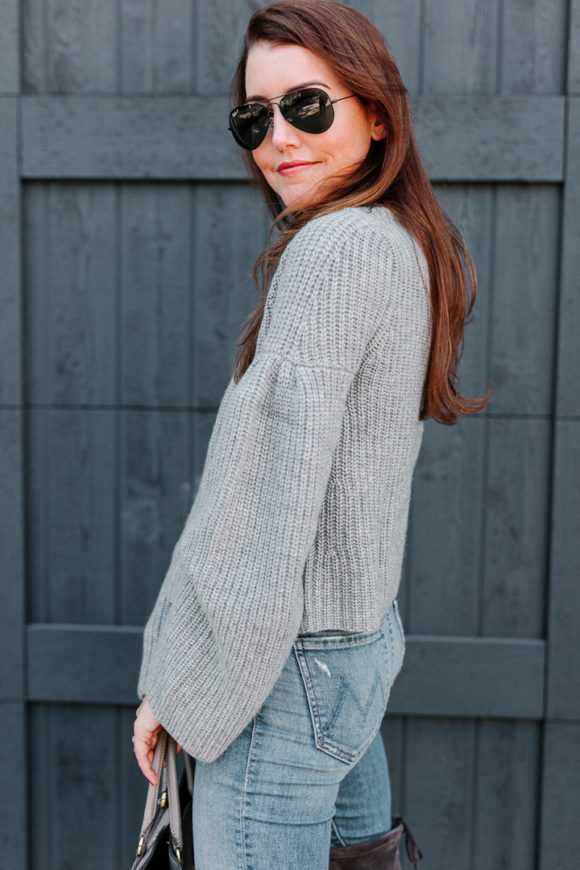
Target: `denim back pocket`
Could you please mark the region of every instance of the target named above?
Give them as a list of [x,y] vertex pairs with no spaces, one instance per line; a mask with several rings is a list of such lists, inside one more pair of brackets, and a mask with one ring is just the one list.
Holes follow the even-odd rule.
[[383,631],[379,629],[369,632],[346,635],[297,637],[293,645],[309,706],[316,746],[321,750],[347,763],[355,762],[364,752],[379,730],[386,708],[391,684],[390,659]]

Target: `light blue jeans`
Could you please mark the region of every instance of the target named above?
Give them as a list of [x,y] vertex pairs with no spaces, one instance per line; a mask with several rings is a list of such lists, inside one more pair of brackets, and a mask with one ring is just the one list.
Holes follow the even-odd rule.
[[281,674],[258,713],[221,756],[211,763],[196,761],[193,808],[194,857],[196,870],[328,870],[329,847],[355,844],[375,838],[391,829],[391,795],[388,765],[380,729],[393,683],[402,666],[405,648],[404,633],[396,600],[377,629],[363,634],[332,631],[303,634],[297,638]]

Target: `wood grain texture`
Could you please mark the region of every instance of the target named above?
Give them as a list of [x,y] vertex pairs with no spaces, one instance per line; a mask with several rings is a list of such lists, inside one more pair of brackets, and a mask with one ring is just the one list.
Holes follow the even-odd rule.
[[494,383],[493,399],[488,411],[498,414],[548,414],[552,411],[555,337],[557,317],[559,266],[559,217],[561,206],[561,191],[554,185],[516,185],[502,186],[496,193],[493,250],[493,296],[491,316],[490,375]]
[[0,726],[4,738],[0,742],[0,764],[4,787],[9,793],[9,799],[5,800],[2,815],[0,819],[0,832],[3,841],[1,865],[4,870],[28,867],[28,855],[32,832],[29,826],[28,804],[27,753],[28,745],[27,709],[23,699],[17,700],[0,700]]
[[[562,217],[560,297],[557,360],[556,412],[558,416],[580,416],[580,356],[578,349],[580,329],[580,246],[577,242],[580,237],[580,150],[578,146],[580,139],[580,96],[568,99],[566,150],[566,177],[564,189]],[[580,37],[577,50],[580,54]]]
[[499,92],[503,94],[539,94],[560,93],[564,90],[566,62],[565,53],[562,48],[565,44],[568,14],[568,0],[502,0],[501,27],[501,46],[498,60],[499,78]]
[[20,28],[19,5],[18,0],[4,0],[0,5],[0,94],[18,94],[20,83],[20,54],[19,50],[20,38]]
[[118,236],[115,242],[119,264],[119,294],[118,323],[120,391],[118,401],[127,406],[183,406],[189,404],[191,375],[192,309],[197,287],[191,285],[193,238],[191,191],[188,185],[155,184],[149,185],[139,184],[122,185],[119,190],[119,217]]
[[[460,4],[424,4],[424,16],[422,34],[422,71],[421,94],[437,94],[462,93],[474,95],[495,95],[497,90],[498,19],[501,5],[499,1],[483,2],[476,0],[469,0]],[[449,52],[449,46],[454,46],[454,50]]]
[[550,651],[547,674],[547,716],[554,719],[580,721],[580,681],[578,677],[580,670],[580,585],[578,581],[580,574],[580,420],[558,421],[555,425],[555,445],[554,449],[551,551],[549,587],[548,641]]
[[196,32],[194,23],[197,9],[204,4],[191,3],[185,0],[119,0],[116,33],[119,49],[119,69],[118,92],[125,94],[190,94],[195,88]]
[[572,722],[547,722],[544,733],[542,774],[543,786],[541,801],[541,818],[539,836],[539,853],[538,870],[550,870],[559,864],[564,866],[570,855],[570,842],[574,841],[578,826],[578,802],[580,794],[580,721]]
[[576,95],[580,94],[580,0],[570,0],[569,5],[569,17],[568,52],[568,68],[567,91],[570,95]]
[[21,200],[19,182],[18,123],[18,103],[15,97],[0,96],[0,188],[0,259],[2,266],[0,281],[0,402],[18,405],[21,401],[22,382],[21,359],[21,319],[22,315],[20,246],[19,227],[21,212]]
[[115,623],[118,579],[115,572],[117,530],[116,491],[118,473],[115,451],[117,421],[114,413],[108,410],[89,410],[76,408],[68,410],[35,409],[28,412],[26,447],[29,465],[35,472],[29,476],[27,491],[28,517],[27,536],[29,619],[34,620],[84,623]]
[[[112,97],[90,96],[50,97],[28,96],[22,98],[23,177],[66,178],[172,178],[242,180],[247,176],[241,158],[227,129],[228,101],[223,97]],[[563,99],[557,96],[529,97],[453,97],[436,95],[412,100],[411,109],[420,152],[431,180],[467,180],[556,181],[562,178]]]
[[426,425],[419,460],[415,471],[411,504],[412,527],[408,535],[407,550],[410,571],[407,582],[405,604],[401,609],[406,630],[415,633],[477,635],[479,624],[480,573],[485,475],[484,459],[487,421],[481,418],[462,419],[458,425],[448,429],[429,421]]
[[0,635],[5,653],[0,656],[0,699],[13,701],[24,697],[24,639],[23,635],[25,618],[24,475],[23,438],[23,414],[21,409],[0,409],[0,431],[2,435],[2,449],[0,453],[0,552],[2,556],[2,602],[0,608]]
[[27,348],[26,387],[28,401],[40,404],[115,404],[117,392],[118,343],[116,333],[117,286],[116,241],[116,195],[111,185],[66,183],[26,186],[24,199],[25,267],[27,278],[27,302],[24,329]]
[[547,420],[507,418],[489,420],[488,470],[485,489],[486,517],[484,531],[482,608],[481,631],[483,635],[517,638],[543,638],[545,629],[545,589],[548,561],[551,427]]
[[[35,705],[30,714],[30,764],[35,773],[35,787],[31,791],[31,869],[79,867],[85,870],[122,869],[118,861],[120,837],[119,832],[124,820],[119,816],[116,797],[118,788],[117,771],[119,762],[116,714],[109,708],[82,707],[60,704],[55,706]],[[125,751],[132,754],[129,734]]]

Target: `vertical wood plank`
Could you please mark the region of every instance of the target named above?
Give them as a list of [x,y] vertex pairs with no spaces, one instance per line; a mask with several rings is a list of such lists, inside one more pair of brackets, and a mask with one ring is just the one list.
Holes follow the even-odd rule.
[[566,58],[564,48],[567,28],[568,0],[502,0],[501,42],[499,68],[501,72],[500,90],[502,94],[528,94],[561,93],[565,85]]
[[[196,289],[191,286],[191,252],[194,242],[191,221],[191,193],[188,185],[158,184],[122,185],[120,200],[120,222],[118,243],[120,250],[120,296],[121,402],[128,405],[161,405],[182,406],[188,403],[191,373],[189,367],[191,336],[190,332],[192,297]],[[211,285],[198,288],[200,293],[210,295],[212,291]]]
[[485,420],[481,418],[462,419],[451,429],[430,421],[426,424],[421,451],[414,477],[411,507],[413,526],[409,539],[410,582],[403,615],[406,632],[430,634],[461,635],[478,634],[482,512],[483,508]]
[[[498,0],[482,3],[477,0],[469,0],[460,4],[424,4],[425,18],[423,23],[422,54],[423,68],[422,93],[457,93],[494,94],[496,89],[496,69]],[[454,51],[449,51],[449,45],[454,45]]]
[[120,75],[119,92],[126,94],[186,94],[194,92],[195,49],[193,41],[194,33],[193,25],[194,11],[198,4],[183,0],[120,0],[119,9]]
[[[19,232],[21,212],[18,145],[18,98],[2,96],[0,100],[0,260],[0,404],[0,430],[3,434],[0,458],[0,549],[3,569],[2,602],[0,609],[0,634],[4,651],[0,659],[0,726],[3,736],[0,752],[0,766],[11,793],[0,819],[0,838],[2,842],[2,862],[9,866],[21,866],[28,841],[27,802],[26,719],[24,669],[25,578],[24,509],[23,401],[21,324],[22,320],[22,286],[20,266],[21,241]],[[17,4],[10,3],[3,8],[0,29],[7,28],[0,41],[7,37],[16,40],[2,57],[2,89],[18,91],[18,32],[15,19]]]
[[513,184],[498,190],[495,236],[493,311],[490,375],[495,385],[492,413],[527,414],[549,414],[552,409],[555,328],[557,313],[556,308],[559,260],[559,216],[561,204],[560,192],[557,186]]
[[29,600],[31,620],[47,622],[115,623],[118,579],[116,575],[116,496],[117,476],[115,450],[115,414],[109,411],[71,409],[67,410],[35,409],[29,412],[27,454],[34,473],[30,475],[27,496],[28,514]]
[[110,184],[59,183],[27,185],[24,213],[26,243],[25,248],[25,266],[27,277],[27,313],[25,327],[27,346],[27,392],[32,403],[85,404],[113,404],[116,399],[117,355],[117,308],[116,221],[114,187]]
[[568,54],[568,69],[567,92],[571,95],[578,95],[580,91],[580,0],[570,0],[569,7],[569,31]]
[[486,513],[484,548],[484,575],[482,633],[487,636],[544,637],[545,613],[545,581],[547,569],[548,547],[551,428],[548,420],[508,418],[489,420],[489,455],[485,497]]
[[548,627],[547,716],[552,719],[572,719],[580,721],[580,647],[578,641],[580,634],[580,533],[580,419],[556,422],[553,479],[552,527],[550,578],[550,601]]
[[[580,140],[580,96],[567,100],[567,123],[564,194],[563,199],[563,230],[561,252],[561,267],[558,360],[558,365],[556,413],[560,416],[577,416],[580,406],[580,355],[578,351],[578,338],[580,332],[580,246],[577,242],[580,237],[580,150],[577,145]],[[576,53],[580,52],[580,39]]]
[[116,16],[117,0],[77,0],[73,3],[68,0],[44,0],[47,44],[46,51],[46,91],[50,93],[66,94],[79,93],[97,93],[108,94],[116,92],[118,78]]
[[21,400],[21,348],[20,343],[21,319],[20,240],[19,235],[20,207],[20,193],[18,143],[18,100],[13,97],[0,97],[0,187],[0,260],[2,264],[0,275],[0,376],[0,403],[19,404]]
[[[31,762],[39,788],[31,789],[31,815],[33,822],[32,870],[59,870],[70,867],[81,867],[85,870],[121,870],[119,859],[119,829],[124,823],[117,811],[117,772],[119,760],[116,712],[112,709],[61,704],[52,706],[35,705],[31,711],[30,748]],[[126,738],[126,753],[132,755],[130,733]]]
[[0,726],[3,736],[0,742],[0,762],[2,773],[2,781],[7,795],[0,818],[0,835],[2,839],[2,853],[1,864],[2,870],[9,870],[29,867],[28,854],[31,843],[27,799],[27,781],[29,765],[27,734],[26,707],[22,700],[0,700]]
[[570,861],[571,844],[577,840],[578,820],[578,808],[580,801],[580,722],[548,722],[545,727],[543,757],[543,784],[541,800],[541,817],[538,870],[551,870],[555,867],[563,866]]
[[20,35],[19,6],[18,0],[4,0],[0,5],[0,94],[17,94],[20,90],[20,60],[19,53]]
[[476,765],[475,812],[472,822],[473,842],[472,860],[469,865],[470,870],[489,870],[493,868],[508,868],[512,870],[529,870],[535,866],[536,842],[535,835],[540,772],[539,767],[541,738],[539,724],[532,722],[512,722],[497,720],[480,722]]
[[[407,721],[405,756],[405,812],[412,815],[412,830],[424,854],[433,868],[470,868],[470,820],[476,808],[472,805],[474,765],[474,722],[447,719],[414,718]],[[429,775],[435,766],[439,772],[437,776]]]
[[22,94],[38,94],[47,92],[46,67],[47,36],[46,32],[44,13],[46,0],[21,0],[22,56],[21,60],[22,72]]

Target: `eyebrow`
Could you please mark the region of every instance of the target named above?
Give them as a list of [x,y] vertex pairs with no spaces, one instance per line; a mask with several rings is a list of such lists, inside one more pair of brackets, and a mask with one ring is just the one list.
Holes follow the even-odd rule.
[[[317,84],[329,88],[329,85],[323,82],[315,81],[303,82],[305,83],[298,84],[288,89],[285,93],[289,93],[293,91],[313,85]],[[275,99],[275,97],[269,98],[259,95],[253,95],[246,98],[246,102],[261,101],[266,101],[269,99]]]

